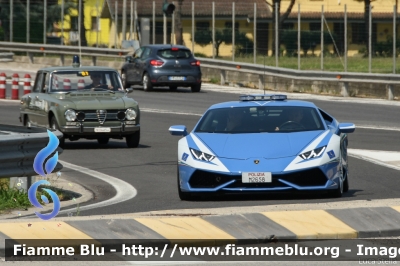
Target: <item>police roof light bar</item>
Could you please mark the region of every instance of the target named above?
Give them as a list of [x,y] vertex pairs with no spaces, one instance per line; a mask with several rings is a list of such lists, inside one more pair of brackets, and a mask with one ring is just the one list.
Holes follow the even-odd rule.
[[269,101],[273,100],[278,101],[282,101],[287,100],[287,96],[286,95],[278,94],[253,94],[251,95],[240,95],[240,101],[255,101],[264,100]]

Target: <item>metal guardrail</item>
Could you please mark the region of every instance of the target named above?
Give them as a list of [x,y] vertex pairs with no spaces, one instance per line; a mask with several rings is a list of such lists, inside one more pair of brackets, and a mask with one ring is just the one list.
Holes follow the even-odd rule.
[[[46,147],[49,142],[49,136],[46,129],[42,128],[33,128],[29,129],[21,126],[0,125],[0,178],[13,177],[28,177],[37,175],[33,168],[34,159],[38,152],[45,147]],[[53,171],[60,171],[63,167],[59,162]],[[52,131],[59,139],[62,137],[62,133],[58,131]],[[57,150],[59,154],[62,153],[62,149],[58,148]]]
[[111,49],[107,48],[87,47],[69,46],[63,45],[41,44],[24,43],[14,42],[0,42],[0,51],[21,52],[27,52],[31,63],[33,63],[34,59],[34,53],[49,54],[59,54],[63,66],[64,62],[64,55],[77,55],[81,54],[87,56],[92,56],[94,65],[96,62],[96,57],[118,57],[125,56],[129,53],[132,53],[132,49]]
[[359,73],[355,72],[338,72],[316,71],[296,70],[284,68],[265,66],[258,64],[243,63],[230,61],[201,58],[201,65],[205,67],[218,69],[224,71],[234,71],[254,74],[263,75],[267,75],[298,80],[319,81],[327,81],[354,82],[388,84],[400,84],[400,75],[394,74]]

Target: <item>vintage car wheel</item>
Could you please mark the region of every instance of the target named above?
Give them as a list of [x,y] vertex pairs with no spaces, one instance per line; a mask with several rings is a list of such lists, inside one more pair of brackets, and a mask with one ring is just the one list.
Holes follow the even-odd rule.
[[140,130],[134,133],[135,134],[127,135],[126,138],[126,142],[128,147],[130,148],[134,148],[138,147],[140,139]]
[[177,90],[177,86],[173,85],[169,86],[169,89],[172,91],[176,91]]
[[150,80],[148,73],[144,73],[143,77],[142,78],[142,82],[144,91],[149,91],[153,89],[151,88],[153,88],[151,83]]
[[100,137],[102,138],[98,138],[97,140],[99,144],[104,144],[102,145],[108,144],[109,140],[109,138],[107,137]]
[[[51,119],[51,125],[50,125],[52,129],[58,130],[60,131],[58,124],[55,117],[53,116]],[[59,140],[59,147],[64,148],[65,146],[65,140],[64,136],[60,139]]]
[[25,118],[24,124],[29,130],[31,127],[31,123],[28,115],[26,115]]
[[180,199],[183,200],[190,200],[191,198],[190,194],[186,192],[182,192],[180,188],[179,179],[180,179],[179,176],[179,169],[177,166],[177,180],[178,194]]
[[123,85],[125,89],[131,87],[131,84],[127,82],[126,75],[127,74],[123,71],[122,70],[121,76],[123,84]]
[[192,85],[191,87],[191,91],[194,92],[200,92],[201,88],[201,82],[200,84]]

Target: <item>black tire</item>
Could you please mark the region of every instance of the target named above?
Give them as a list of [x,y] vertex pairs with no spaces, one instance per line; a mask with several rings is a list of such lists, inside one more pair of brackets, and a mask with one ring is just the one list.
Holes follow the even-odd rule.
[[170,86],[169,87],[170,91],[176,91],[177,90],[177,86],[173,85],[172,85]]
[[25,115],[24,126],[25,126],[29,129],[31,129],[31,123],[29,119],[29,116],[27,115]]
[[345,179],[343,183],[343,192],[347,192],[349,189],[349,187],[348,174],[346,169],[345,175]]
[[148,73],[144,73],[143,77],[142,78],[142,83],[144,91],[149,91],[153,89],[153,87],[150,81],[150,77],[149,77]]
[[122,71],[121,74],[121,78],[123,83],[124,89],[131,87],[131,84],[127,82],[126,75],[124,71]]
[[191,86],[191,91],[194,92],[200,92],[201,88],[201,83],[194,85]]
[[339,182],[339,185],[337,189],[336,189],[331,193],[332,197],[337,198],[338,198],[342,197],[344,189],[344,182],[342,181],[343,182]]
[[190,200],[191,198],[190,194],[186,192],[182,192],[180,188],[179,177],[179,169],[177,166],[177,180],[178,194],[180,199],[183,200]]
[[138,147],[140,140],[140,130],[133,134],[129,135],[126,136],[126,143],[129,148],[134,148]]
[[109,138],[107,137],[102,137],[97,139],[98,143],[103,145],[108,144],[109,140]]
[[[60,131],[58,124],[55,117],[53,116],[51,119],[51,123],[50,125],[52,129],[56,129],[56,130]],[[60,146],[63,150],[65,146],[65,138],[64,136],[60,139],[59,140],[59,148]]]

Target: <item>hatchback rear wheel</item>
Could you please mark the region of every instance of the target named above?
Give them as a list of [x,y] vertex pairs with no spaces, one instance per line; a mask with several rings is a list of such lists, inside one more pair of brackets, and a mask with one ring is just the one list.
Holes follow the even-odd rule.
[[152,90],[152,85],[150,81],[150,79],[148,73],[144,73],[142,80],[143,87],[144,91],[148,91]]
[[201,89],[201,83],[197,84],[191,86],[191,91],[194,92],[199,92]]

